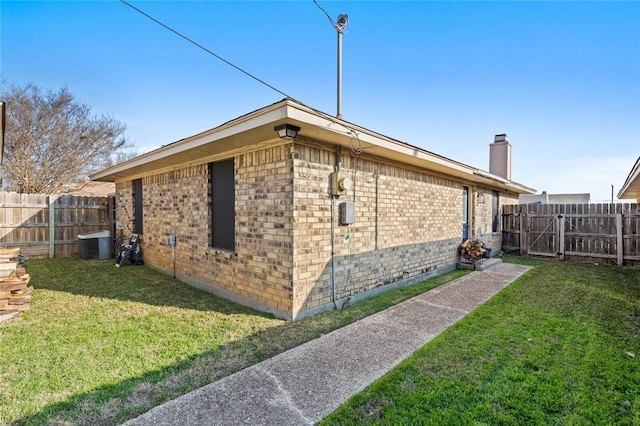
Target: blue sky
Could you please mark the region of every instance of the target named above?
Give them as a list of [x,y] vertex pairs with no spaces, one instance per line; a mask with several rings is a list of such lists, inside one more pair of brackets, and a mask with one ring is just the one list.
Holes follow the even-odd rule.
[[[343,39],[343,116],[350,122],[487,171],[489,146],[495,134],[506,133],[513,146],[513,180],[548,193],[589,192],[593,202],[610,200],[612,183],[616,195],[640,153],[640,2],[353,2],[319,1],[335,20],[340,13],[349,14],[350,26]],[[260,84],[200,50],[117,1],[85,1],[15,2],[3,0],[0,4],[1,23],[0,74],[5,84],[33,82],[47,89],[67,88],[97,113],[110,114],[128,125],[127,134],[141,153],[210,128],[281,99],[282,95]],[[132,4],[294,98],[330,114],[336,113],[336,33],[323,13],[311,0],[274,2],[162,1],[130,0]]]

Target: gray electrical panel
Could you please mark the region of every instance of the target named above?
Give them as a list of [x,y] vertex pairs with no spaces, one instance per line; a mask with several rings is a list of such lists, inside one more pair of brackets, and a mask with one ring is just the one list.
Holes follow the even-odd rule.
[[339,204],[339,221],[340,225],[350,225],[355,223],[355,204],[352,202],[343,202]]

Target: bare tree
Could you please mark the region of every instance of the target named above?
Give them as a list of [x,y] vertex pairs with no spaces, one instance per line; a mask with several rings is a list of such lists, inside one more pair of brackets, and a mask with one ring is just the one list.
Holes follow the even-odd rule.
[[86,180],[88,175],[112,164],[112,155],[129,146],[124,135],[126,125],[106,115],[96,116],[91,114],[90,107],[75,100],[66,88],[44,92],[35,84],[28,84],[24,86],[10,86],[7,90],[2,92],[2,98],[6,105],[6,129],[2,175],[5,188],[27,193],[54,193],[60,191],[64,186]]
[[132,159],[137,157],[139,155],[137,151],[135,150],[133,151],[119,151],[114,154],[111,159],[111,163],[108,165],[115,165]]

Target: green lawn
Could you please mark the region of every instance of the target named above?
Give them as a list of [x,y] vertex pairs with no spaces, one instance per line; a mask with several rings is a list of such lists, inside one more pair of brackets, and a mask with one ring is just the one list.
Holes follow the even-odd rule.
[[324,421],[325,425],[382,424],[389,425],[548,425],[640,425],[640,268],[619,268],[614,266],[534,260],[509,257],[509,261],[534,265],[534,269],[425,346],[387,375],[353,398]]
[[335,311],[293,323],[274,319],[193,288],[147,267],[128,265],[122,269],[115,268],[112,261],[83,261],[76,259],[47,259],[28,261],[31,283],[36,289],[31,308],[20,321],[0,325],[0,424],[117,424],[167,400],[206,384],[458,277],[466,272],[457,271],[356,304],[343,311]]

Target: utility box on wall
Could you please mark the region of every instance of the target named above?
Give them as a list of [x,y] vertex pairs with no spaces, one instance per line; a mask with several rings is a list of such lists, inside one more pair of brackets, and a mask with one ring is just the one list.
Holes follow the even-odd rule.
[[343,202],[339,204],[339,221],[340,225],[350,225],[355,223],[355,204],[352,202]]
[[352,182],[350,178],[344,176],[337,172],[333,172],[330,177],[331,179],[331,194],[335,196],[339,196],[345,194],[349,190],[350,190],[352,186]]

